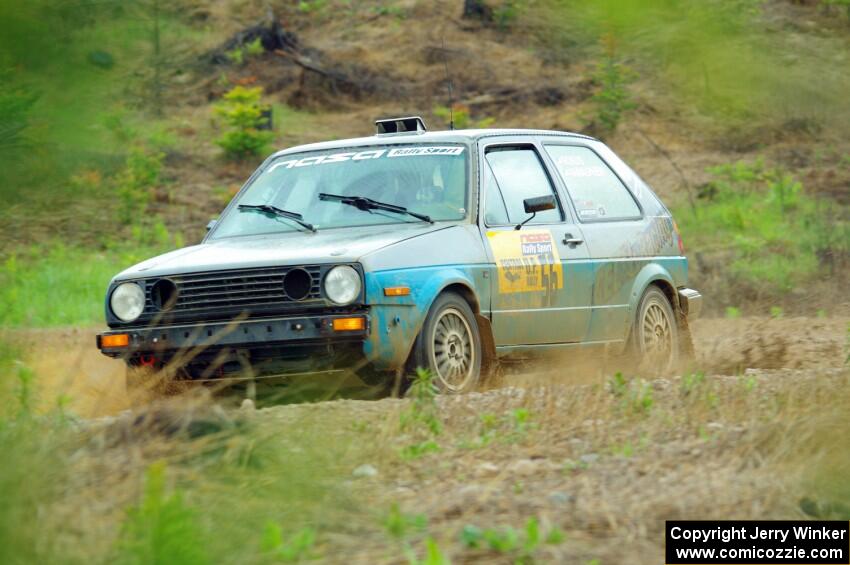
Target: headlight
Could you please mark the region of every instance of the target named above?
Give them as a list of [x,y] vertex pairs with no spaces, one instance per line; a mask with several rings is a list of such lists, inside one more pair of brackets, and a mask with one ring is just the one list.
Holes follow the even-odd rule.
[[143,312],[145,304],[145,297],[144,292],[138,284],[134,283],[122,283],[113,290],[110,300],[110,307],[114,315],[124,322],[131,322],[138,318]]
[[350,304],[359,296],[361,289],[361,282],[359,273],[353,268],[349,266],[344,265],[332,268],[325,277],[324,284],[324,289],[327,296],[330,300],[337,304],[344,305]]

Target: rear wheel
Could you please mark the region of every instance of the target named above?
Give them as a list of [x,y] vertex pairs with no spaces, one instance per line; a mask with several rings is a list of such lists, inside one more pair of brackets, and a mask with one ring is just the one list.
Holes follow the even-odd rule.
[[671,305],[666,295],[657,286],[651,286],[645,292],[639,304],[633,332],[633,348],[638,360],[639,369],[643,372],[654,374],[667,374],[672,372],[678,367],[680,347],[680,337],[677,322]]
[[481,337],[474,315],[468,303],[459,295],[452,293],[446,293],[439,296],[432,306],[416,341],[413,360],[417,367],[427,368],[433,376],[433,382],[441,392],[452,394],[468,392],[474,389],[480,378],[482,355]]

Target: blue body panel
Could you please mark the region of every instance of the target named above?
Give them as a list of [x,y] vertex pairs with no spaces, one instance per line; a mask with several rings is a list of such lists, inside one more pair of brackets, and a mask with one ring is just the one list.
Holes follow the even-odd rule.
[[[441,265],[380,271],[366,274],[366,300],[370,307],[371,319],[371,332],[364,346],[364,353],[367,359],[380,369],[395,369],[403,365],[423,324],[432,303],[443,290],[452,285],[461,285],[467,288],[478,298],[480,305],[489,305],[490,299],[489,279],[482,274],[488,270],[487,264],[467,265]],[[383,288],[405,286],[410,288],[410,296],[384,297]]]

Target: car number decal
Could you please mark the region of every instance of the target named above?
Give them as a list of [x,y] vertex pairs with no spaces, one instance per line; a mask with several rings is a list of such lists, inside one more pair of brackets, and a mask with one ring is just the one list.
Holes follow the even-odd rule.
[[563,270],[557,248],[549,230],[529,230],[513,231],[491,231],[486,234],[497,265],[498,273],[498,293],[545,292],[547,296],[547,303],[551,304],[554,300],[554,291],[563,288]]

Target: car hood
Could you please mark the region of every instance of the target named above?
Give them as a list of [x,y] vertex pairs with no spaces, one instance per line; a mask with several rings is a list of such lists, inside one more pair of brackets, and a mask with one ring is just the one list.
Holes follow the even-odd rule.
[[294,232],[261,236],[239,237],[216,240],[176,250],[144,261],[118,274],[114,280],[121,280],[197,272],[246,268],[306,264],[355,262],[365,255],[405,240],[451,227],[456,224],[444,223],[440,224],[401,224],[320,230],[314,233]]

